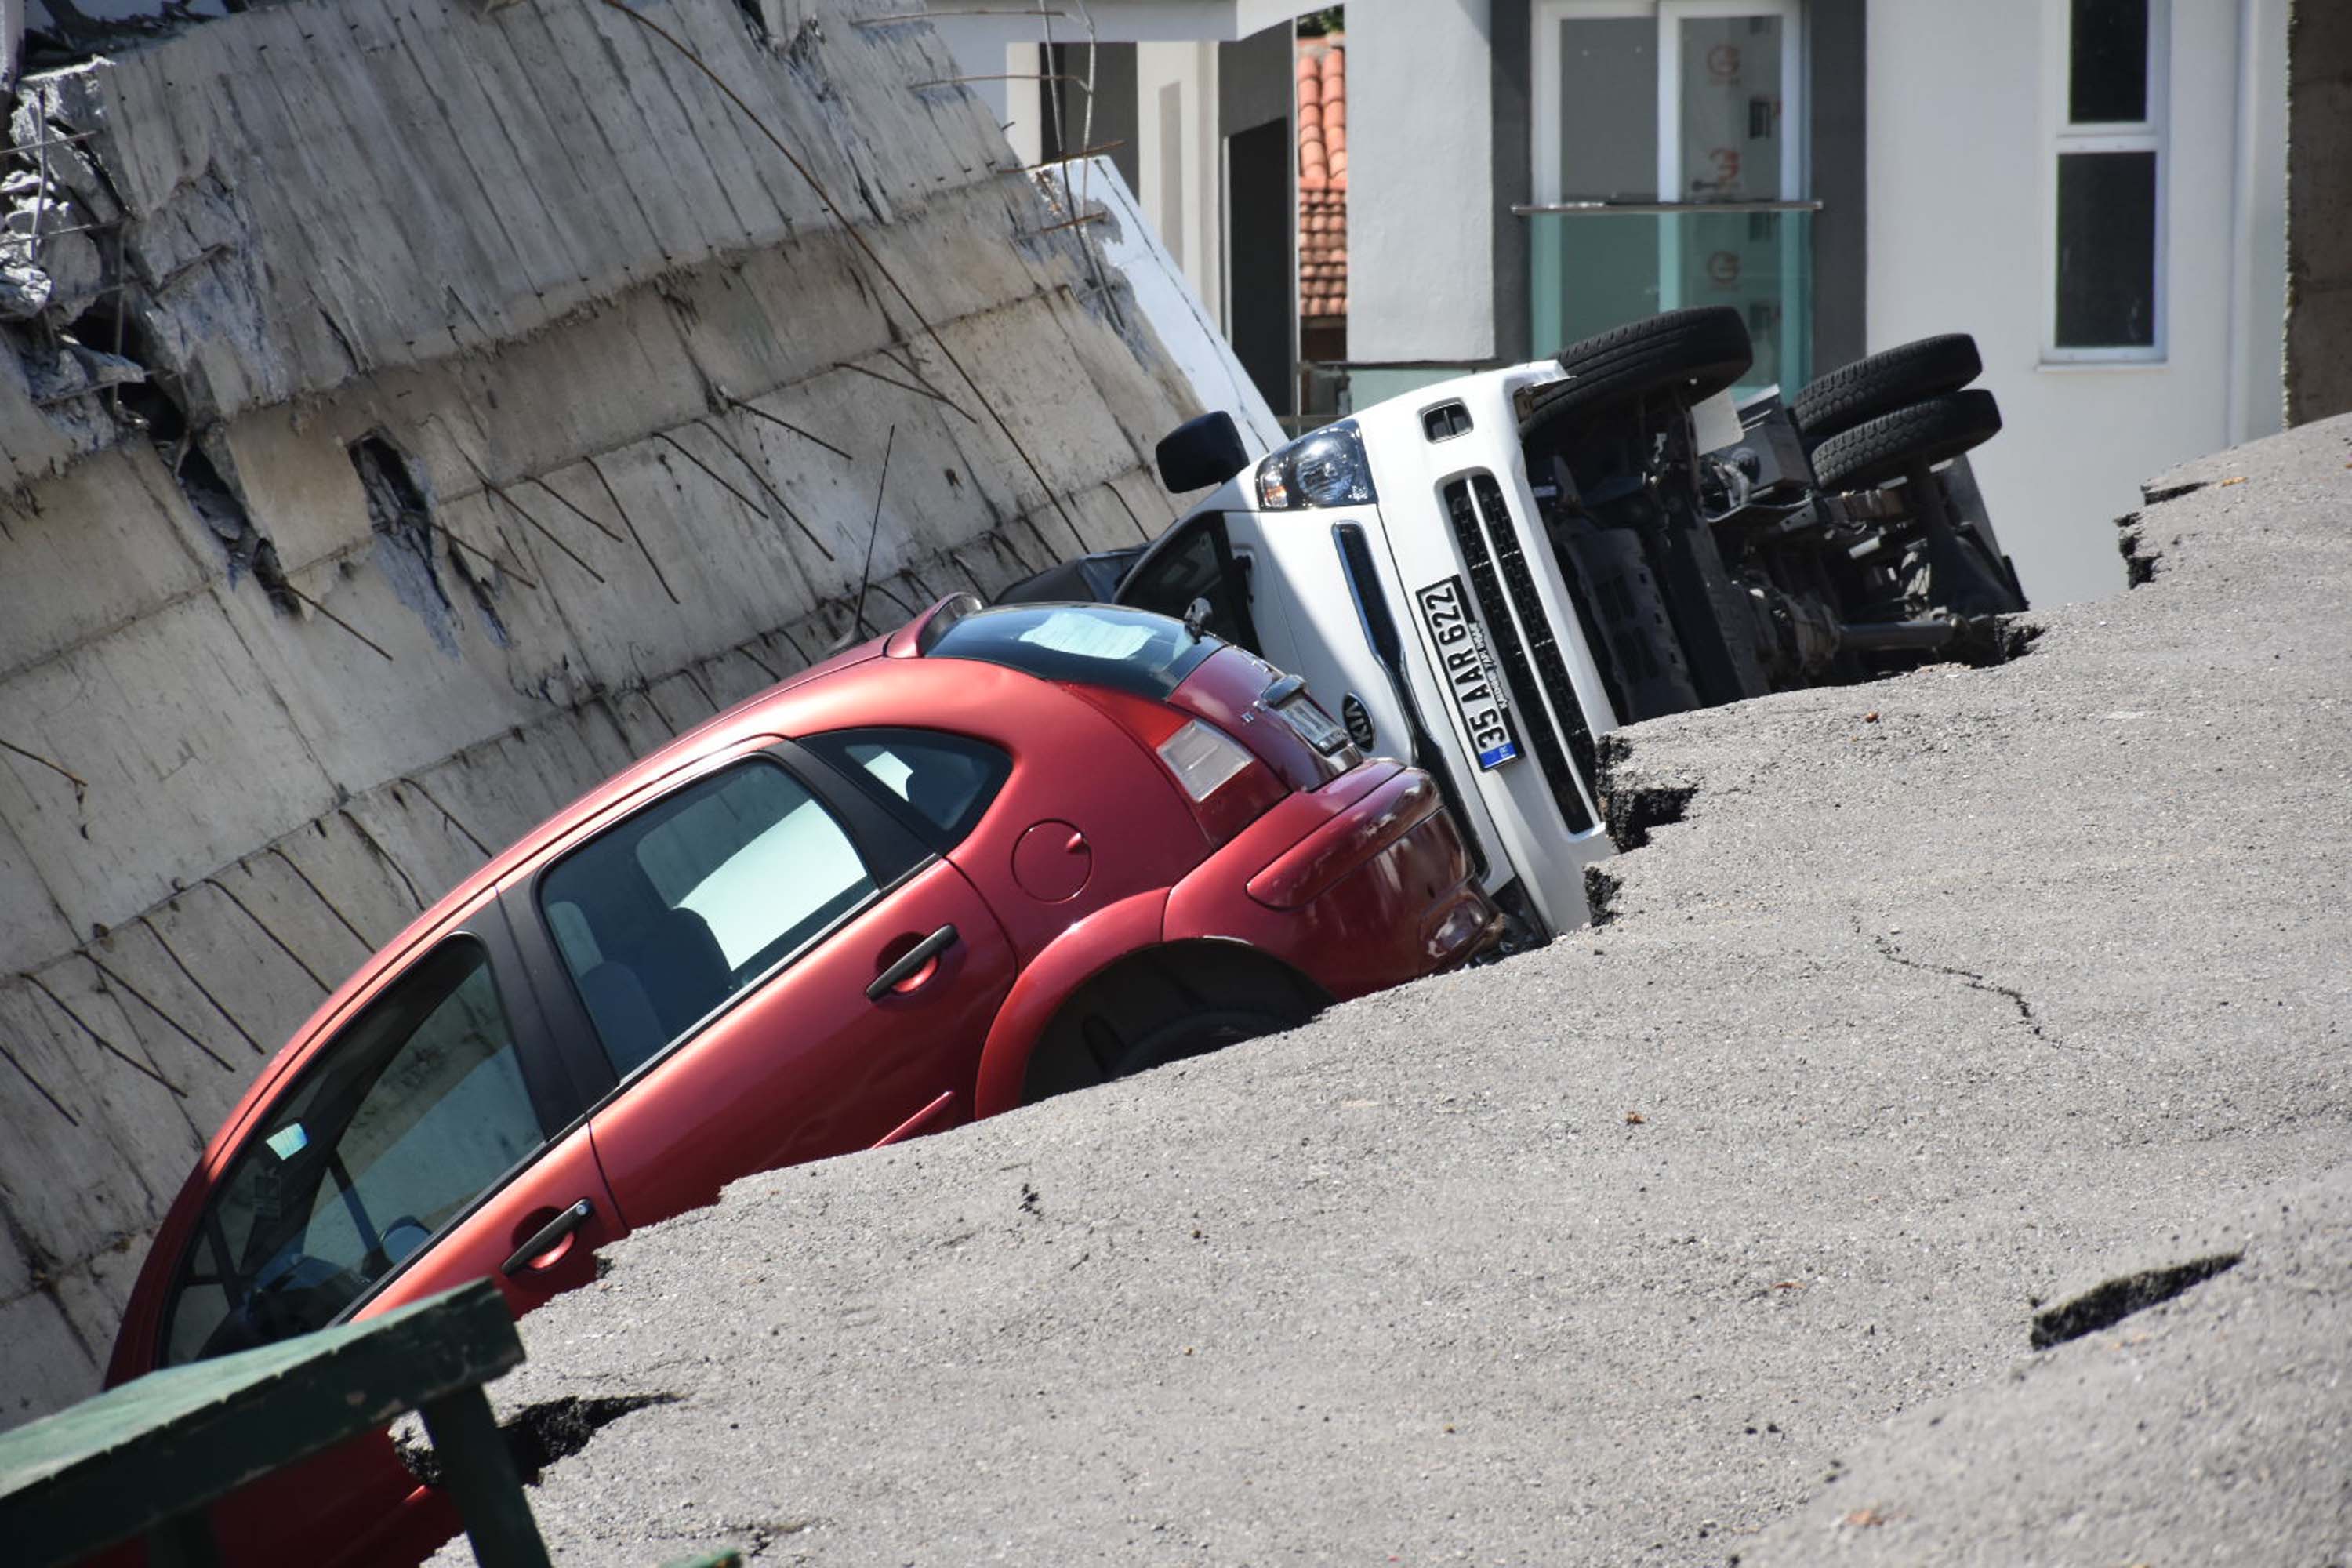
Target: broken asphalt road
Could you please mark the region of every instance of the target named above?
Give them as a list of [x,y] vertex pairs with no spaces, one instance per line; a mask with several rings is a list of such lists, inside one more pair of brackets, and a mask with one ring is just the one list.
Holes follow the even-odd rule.
[[[2132,527],[2153,580],[2118,599],[2032,616],[2045,632],[2021,658],[1675,718],[1625,734],[1612,784],[1647,795],[1650,843],[1612,863],[1608,923],[1515,961],[1343,1007],[1301,1031],[929,1141],[739,1183],[721,1204],[615,1246],[609,1277],[524,1321],[530,1363],[493,1390],[506,1405],[657,1395],[551,1468],[532,1500],[560,1563],[635,1567],[712,1543],[811,1563],[1814,1561],[1849,1547],[1895,1560],[2343,1562],[2352,1521],[2344,1481],[2352,965],[2352,421],[2334,421],[2191,466]],[[2035,1318],[2108,1281],[2242,1251],[2246,1261],[2143,1313],[2037,1352]],[[2252,1500],[2266,1525],[2228,1536]]]

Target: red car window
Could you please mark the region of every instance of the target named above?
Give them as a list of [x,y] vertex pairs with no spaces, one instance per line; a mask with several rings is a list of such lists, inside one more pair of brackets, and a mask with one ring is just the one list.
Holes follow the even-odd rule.
[[1001,665],[1048,680],[1097,686],[1162,700],[1197,668],[1225,645],[1214,637],[1195,635],[1168,616],[1114,606],[1053,604],[1003,606],[963,615],[927,644],[926,658],[967,659]]
[[537,884],[540,906],[615,1074],[625,1077],[877,894],[877,881],[843,824],[796,779],[774,762],[754,758],[695,783],[608,830],[551,868]]
[[484,946],[463,936],[436,948],[321,1049],[239,1152],[209,1204],[168,1303],[163,1362],[173,1364],[252,1347],[325,1326],[541,1145],[541,1128],[520,1072],[512,1028]]
[[877,730],[835,732],[806,738],[803,743],[836,767],[888,808],[905,816],[932,847],[944,851],[963,839],[978,823],[1011,771],[1011,757],[997,746],[970,738],[926,730]]

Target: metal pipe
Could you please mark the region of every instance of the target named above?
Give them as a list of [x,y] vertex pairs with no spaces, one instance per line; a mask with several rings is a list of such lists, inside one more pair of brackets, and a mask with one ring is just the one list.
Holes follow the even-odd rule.
[[1843,624],[1838,628],[1838,639],[1841,649],[1878,651],[1939,647],[1953,640],[1960,629],[1958,622],[1947,618],[1932,617],[1895,622]]
[[1823,203],[1817,199],[1682,203],[1675,202],[1624,202],[1603,200],[1576,201],[1550,204],[1514,204],[1510,209],[1514,215],[1524,216],[1573,216],[1624,215],[1671,215],[1687,213],[1729,215],[1822,211]]
[[875,26],[945,16],[996,16],[1030,19],[1060,17],[1066,18],[1068,14],[1063,11],[999,7],[971,7],[941,8],[884,14],[851,19],[851,26],[858,27]]
[[1045,159],[1031,164],[1013,166],[1000,166],[997,172],[1001,174],[1028,174],[1083,160],[1129,145],[1125,138],[1082,148],[1063,156]]
[[1081,89],[1090,93],[1091,89],[1084,86],[1081,79],[1071,75],[1054,73],[999,73],[961,76],[912,82],[908,84],[909,89],[992,80],[1023,80],[1081,82]]
[[50,146],[65,145],[89,139],[102,132],[96,129],[30,142],[0,145],[0,153],[14,152],[30,152]]

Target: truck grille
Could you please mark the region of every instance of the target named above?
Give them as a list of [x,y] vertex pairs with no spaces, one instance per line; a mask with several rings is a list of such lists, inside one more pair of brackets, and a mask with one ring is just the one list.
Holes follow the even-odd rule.
[[1518,718],[1562,818],[1570,833],[1587,832],[1594,823],[1578,777],[1591,778],[1594,749],[1587,722],[1573,690],[1564,659],[1536,591],[1534,579],[1497,481],[1488,473],[1475,472],[1446,483],[1443,494],[1473,592]]

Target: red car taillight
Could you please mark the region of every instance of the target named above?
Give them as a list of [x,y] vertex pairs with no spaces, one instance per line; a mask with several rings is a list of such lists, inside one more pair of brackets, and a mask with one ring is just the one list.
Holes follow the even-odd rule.
[[1184,797],[1212,846],[1222,846],[1290,793],[1290,786],[1227,729],[1160,701],[1102,687],[1075,685],[1072,689],[1152,752]]
[[1315,790],[1363,760],[1345,731],[1317,705],[1300,680],[1237,648],[1227,648],[1205,662],[1173,690],[1168,700],[1174,706],[1212,723],[1236,739],[1294,790]]

